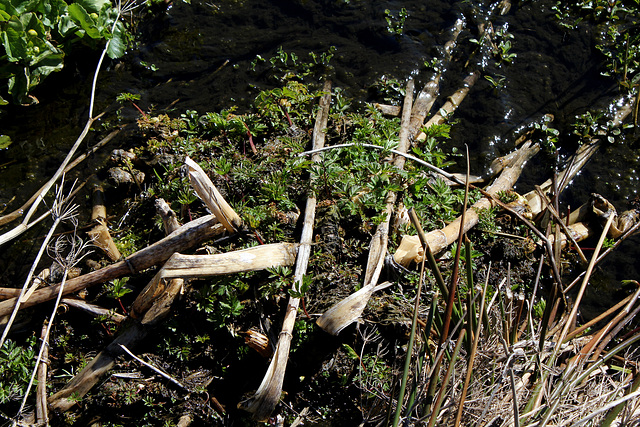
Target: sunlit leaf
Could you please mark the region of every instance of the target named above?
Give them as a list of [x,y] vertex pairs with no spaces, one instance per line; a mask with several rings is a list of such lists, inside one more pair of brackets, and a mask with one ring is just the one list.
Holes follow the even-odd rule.
[[94,20],[80,4],[75,3],[68,6],[68,10],[69,14],[74,21],[82,28],[89,37],[96,39],[101,37],[100,32],[98,29]]
[[119,20],[115,26],[115,28],[112,37],[109,42],[107,49],[107,54],[111,59],[115,59],[123,56],[125,52],[126,48],[126,44],[125,40],[126,36],[124,26]]
[[[11,138],[7,135],[0,135],[0,149],[4,149],[8,147],[12,142]],[[0,104],[5,105],[9,102],[0,97]]]
[[108,0],[78,0],[74,3],[81,5],[87,12],[92,13],[97,13],[101,11],[105,5],[109,5],[112,3]]

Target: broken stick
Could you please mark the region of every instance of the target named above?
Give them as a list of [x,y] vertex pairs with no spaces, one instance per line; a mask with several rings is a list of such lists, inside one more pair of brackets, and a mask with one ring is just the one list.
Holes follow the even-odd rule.
[[[250,398],[240,403],[239,407],[252,413],[254,418],[259,421],[266,421],[279,401],[286,369],[294,325],[300,300],[300,295],[290,297],[286,311],[284,321],[275,352],[264,378],[255,394]],[[300,244],[300,248],[296,263],[293,288],[297,293],[301,292],[304,275],[306,271],[310,254],[315,216],[316,200],[315,196],[310,196],[307,200]],[[326,81],[323,90],[324,94],[320,102],[320,110],[316,118],[313,135],[313,149],[321,148],[324,144],[331,97],[331,83]],[[312,161],[319,162],[321,156],[317,154],[312,157]]]

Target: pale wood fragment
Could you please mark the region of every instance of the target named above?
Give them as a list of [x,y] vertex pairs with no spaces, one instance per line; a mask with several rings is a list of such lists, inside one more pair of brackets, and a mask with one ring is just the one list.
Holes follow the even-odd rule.
[[[190,222],[181,227],[165,238],[131,255],[124,260],[67,281],[64,290],[64,294],[73,293],[85,288],[99,284],[121,277],[136,273],[163,262],[176,252],[183,251],[224,232],[224,227],[219,224],[215,215],[209,215]],[[60,284],[57,284],[36,290],[32,297],[20,305],[21,309],[42,303],[57,297]],[[10,313],[15,305],[17,297],[0,302],[0,316]]]
[[[293,330],[300,300],[299,295],[290,297],[286,310],[282,328],[278,341],[275,352],[268,369],[256,393],[248,399],[239,403],[239,407],[253,414],[253,418],[259,421],[266,421],[279,402],[288,359]],[[316,196],[310,196],[307,200],[300,242],[300,247],[296,263],[293,288],[296,292],[300,292],[310,256],[316,205]],[[323,90],[323,95],[320,102],[320,109],[316,118],[313,135],[313,149],[321,148],[324,144],[331,97],[331,83],[326,81]],[[319,154],[312,155],[312,161],[320,162]]]
[[104,190],[100,184],[93,189],[93,207],[91,216],[91,220],[97,224],[87,233],[93,241],[93,244],[100,248],[107,256],[112,261],[116,261],[121,258],[121,254],[115,244],[112,238],[109,230],[107,226],[107,221],[106,208],[104,202]]

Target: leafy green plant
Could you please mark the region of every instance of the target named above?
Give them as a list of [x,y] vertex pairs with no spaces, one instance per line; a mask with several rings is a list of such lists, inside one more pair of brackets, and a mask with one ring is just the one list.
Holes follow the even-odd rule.
[[25,346],[21,346],[11,340],[6,340],[5,344],[0,350],[0,403],[4,404],[12,400],[20,399],[25,392],[35,363],[36,354],[34,348],[36,338],[32,337],[25,344]]
[[402,35],[404,31],[404,27],[406,19],[409,15],[408,11],[404,7],[399,11],[398,11],[397,15],[393,13],[388,9],[385,10],[385,19],[387,23],[387,29],[388,33],[398,36]]
[[275,80],[281,84],[293,80],[301,82],[310,77],[317,77],[325,72],[326,68],[330,67],[330,62],[338,48],[331,46],[323,53],[309,52],[308,55],[311,61],[304,61],[294,52],[286,52],[280,45],[275,55],[268,59],[258,55],[251,63],[250,70],[254,72],[266,72]]
[[0,105],[9,103],[8,97],[16,104],[30,104],[37,103],[37,99],[30,94],[31,90],[38,85],[50,74],[63,68],[65,55],[71,52],[75,44],[80,41],[94,48],[108,40],[107,53],[111,59],[123,56],[130,37],[120,19],[121,13],[126,11],[113,6],[109,0],[79,0],[69,4],[63,0],[33,1],[0,0],[0,37],[2,44],[0,63],[0,78],[6,80],[7,92],[0,95]]
[[488,81],[489,81],[492,86],[495,90],[498,90],[504,88],[506,83],[506,76],[498,74],[496,74],[495,77],[490,76],[486,75],[483,77]]

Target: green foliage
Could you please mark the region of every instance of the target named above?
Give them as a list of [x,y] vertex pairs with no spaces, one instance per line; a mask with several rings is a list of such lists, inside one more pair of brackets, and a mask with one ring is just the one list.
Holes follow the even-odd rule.
[[306,275],[302,277],[302,282],[297,289],[293,287],[288,290],[289,295],[294,298],[303,298],[310,286],[312,282],[312,278]]
[[542,299],[541,299],[536,303],[535,303],[533,307],[533,311],[536,317],[540,319],[542,319],[546,308],[546,300]]
[[312,101],[317,98],[317,94],[309,91],[307,86],[297,81],[290,80],[283,87],[261,92],[256,98],[255,102],[255,106],[262,119],[265,120],[271,129],[278,130],[284,129],[292,126],[294,122],[298,125],[309,124],[311,120],[311,113]]
[[25,391],[35,364],[36,355],[34,350],[35,344],[35,338],[31,337],[22,347],[8,338],[0,351],[0,403],[5,403],[22,397]]
[[504,88],[506,83],[506,76],[500,74],[496,74],[495,77],[485,75],[484,78],[489,81],[492,86],[495,90],[498,90]]
[[62,69],[65,55],[71,52],[75,43],[82,42],[96,49],[103,42],[108,41],[107,53],[111,59],[123,56],[130,37],[119,17],[118,9],[113,6],[109,0],[81,0],[68,4],[63,0],[33,0],[29,1],[9,0],[0,0],[0,40],[2,44],[0,60],[0,78],[7,81],[7,94],[0,94],[0,104],[8,104],[10,99],[17,104],[32,104],[38,101],[28,93],[51,73]]
[[216,328],[223,328],[229,321],[229,320],[240,315],[244,309],[244,305],[240,302],[239,295],[245,292],[249,288],[246,279],[250,274],[242,275],[227,276],[215,279],[208,285],[200,288],[196,301],[196,308],[200,311],[205,313],[207,320],[213,324]]
[[587,112],[575,118],[576,120],[573,125],[573,134],[581,138],[580,142],[586,142],[592,138],[605,136],[609,143],[614,143],[616,139],[622,132],[621,128],[618,126],[614,126],[611,120],[605,121],[605,116],[601,113],[595,113]]
[[309,61],[304,61],[295,52],[285,52],[281,45],[273,57],[266,59],[259,55],[251,62],[250,70],[257,73],[267,73],[276,81],[281,84],[293,80],[301,82],[313,78],[317,79],[326,73],[327,68],[330,68],[330,62],[334,55],[337,49],[335,46],[330,46],[328,50],[322,53],[308,52]]
[[497,49],[494,49],[494,53],[497,57],[499,63],[505,63],[509,64],[513,62],[517,55],[510,52],[512,45],[511,40],[515,37],[507,31],[508,26],[506,24],[495,31],[495,39],[494,44],[497,40]]
[[550,155],[554,155],[558,150],[557,146],[559,134],[559,132],[557,129],[550,127],[550,125],[552,118],[545,115],[541,123],[535,123],[533,128],[539,131],[539,135],[542,148],[544,149],[546,153]]
[[292,268],[285,266],[279,266],[267,269],[269,274],[267,283],[261,286],[260,289],[261,293],[266,297],[277,295],[281,290],[290,286],[292,281],[293,273]]
[[115,279],[107,285],[107,295],[111,298],[116,299],[120,299],[132,291],[126,284],[129,278],[125,277],[120,279]]
[[404,27],[406,19],[410,15],[404,7],[399,11],[398,11],[397,15],[392,12],[388,9],[385,10],[385,19],[387,23],[387,32],[394,35],[398,36],[402,35],[404,31]]
[[605,30],[597,32],[596,47],[602,54],[605,60],[605,67],[601,74],[616,78],[622,88],[630,90],[637,86],[640,80],[640,4],[637,0],[580,0],[571,2],[559,1],[552,8],[561,26],[574,29],[582,22],[586,21]]
[[492,208],[488,209],[484,208],[477,211],[478,217],[478,229],[491,232],[499,231],[499,227],[497,226],[495,221],[496,217],[496,208]]

